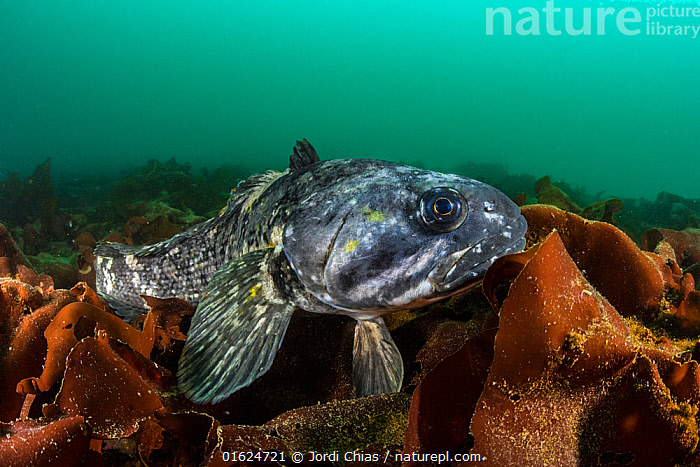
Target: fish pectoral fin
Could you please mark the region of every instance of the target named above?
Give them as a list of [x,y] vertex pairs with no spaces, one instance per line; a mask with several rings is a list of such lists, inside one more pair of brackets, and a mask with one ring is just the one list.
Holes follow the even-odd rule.
[[144,300],[144,308],[140,308],[123,302],[119,299],[109,294],[103,293],[98,294],[105,299],[118,316],[127,321],[130,321],[138,316],[146,314],[149,310]]
[[382,318],[377,318],[372,320],[358,320],[355,329],[353,352],[353,381],[355,388],[355,392],[358,397],[391,392],[398,392],[401,388],[403,377],[403,363],[401,355]]
[[281,344],[294,309],[293,305],[279,298],[268,272],[269,261],[276,255],[284,253],[280,250],[267,249],[254,251],[228,262],[216,273],[207,287],[194,315],[179,364],[178,375],[178,384],[187,397],[196,403],[215,403],[224,399],[234,392],[249,385],[269,369]]

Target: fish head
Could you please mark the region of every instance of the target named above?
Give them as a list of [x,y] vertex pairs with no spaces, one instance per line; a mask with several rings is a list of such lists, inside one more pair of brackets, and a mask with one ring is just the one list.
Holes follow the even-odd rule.
[[419,307],[454,294],[478,283],[489,266],[501,255],[521,251],[525,244],[524,236],[527,226],[518,206],[497,189],[476,180],[378,161],[366,160],[364,170],[342,170],[331,186],[319,189],[305,199],[285,229],[283,241],[286,255],[301,282],[312,295],[331,307],[369,317],[395,310]]

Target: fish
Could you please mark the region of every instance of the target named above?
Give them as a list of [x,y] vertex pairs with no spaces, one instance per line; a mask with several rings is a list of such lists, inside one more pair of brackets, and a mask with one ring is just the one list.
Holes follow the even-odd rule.
[[95,250],[96,290],[126,320],[149,311],[142,294],[159,298],[178,297],[196,306],[177,371],[178,387],[194,403],[217,403],[267,373],[281,344],[295,308],[315,313],[348,316],[355,319],[352,377],[356,397],[400,391],[405,365],[382,317],[389,312],[419,308],[478,285],[488,267],[499,257],[524,249],[527,224],[517,205],[496,188],[466,177],[441,173],[375,159],[337,159],[322,161],[307,139],[297,142],[286,171],[267,171],[240,182],[219,215],[165,241],[149,246],[129,246],[117,243],[100,243]]

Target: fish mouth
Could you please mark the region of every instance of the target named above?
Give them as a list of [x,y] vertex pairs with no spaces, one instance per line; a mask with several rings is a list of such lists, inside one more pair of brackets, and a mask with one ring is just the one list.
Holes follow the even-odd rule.
[[435,291],[439,294],[452,294],[469,288],[479,283],[483,278],[486,271],[496,259],[507,254],[523,251],[526,241],[522,236],[498,249],[489,248],[488,241],[491,237],[487,236],[471,246],[453,253],[444,258],[442,264],[433,269],[428,276],[433,285]]

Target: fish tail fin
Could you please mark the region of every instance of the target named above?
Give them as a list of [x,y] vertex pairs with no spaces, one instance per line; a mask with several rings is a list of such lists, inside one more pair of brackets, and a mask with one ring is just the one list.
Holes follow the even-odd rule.
[[131,269],[126,263],[127,257],[136,255],[140,252],[140,248],[117,243],[107,243],[99,243],[94,251],[95,257],[96,288],[99,295],[106,299],[110,306],[123,318],[130,320],[148,311],[145,301],[139,297],[137,293],[132,294],[128,293],[129,287],[124,286],[129,282],[133,282],[133,274]]
[[294,309],[293,305],[279,298],[268,272],[268,263],[283,252],[268,249],[254,251],[226,263],[215,275],[206,290],[193,318],[180,361],[177,375],[180,388],[188,398],[197,403],[215,403],[226,398],[235,391],[249,385],[270,368],[283,339]]
[[200,224],[185,232],[176,235],[170,239],[153,245],[135,246],[107,242],[98,244],[94,252],[96,258],[94,264],[96,275],[96,286],[98,294],[105,298],[120,316],[129,319],[147,312],[148,308],[141,295],[155,296],[159,298],[178,297],[196,306],[206,285],[216,271],[225,261],[226,250],[218,238],[230,238],[229,232],[221,229],[229,224],[227,215],[211,219]]
[[353,352],[353,381],[355,388],[355,392],[358,397],[391,392],[398,392],[401,388],[403,377],[403,363],[401,355],[384,322],[380,317],[372,320],[358,320],[355,329]]

